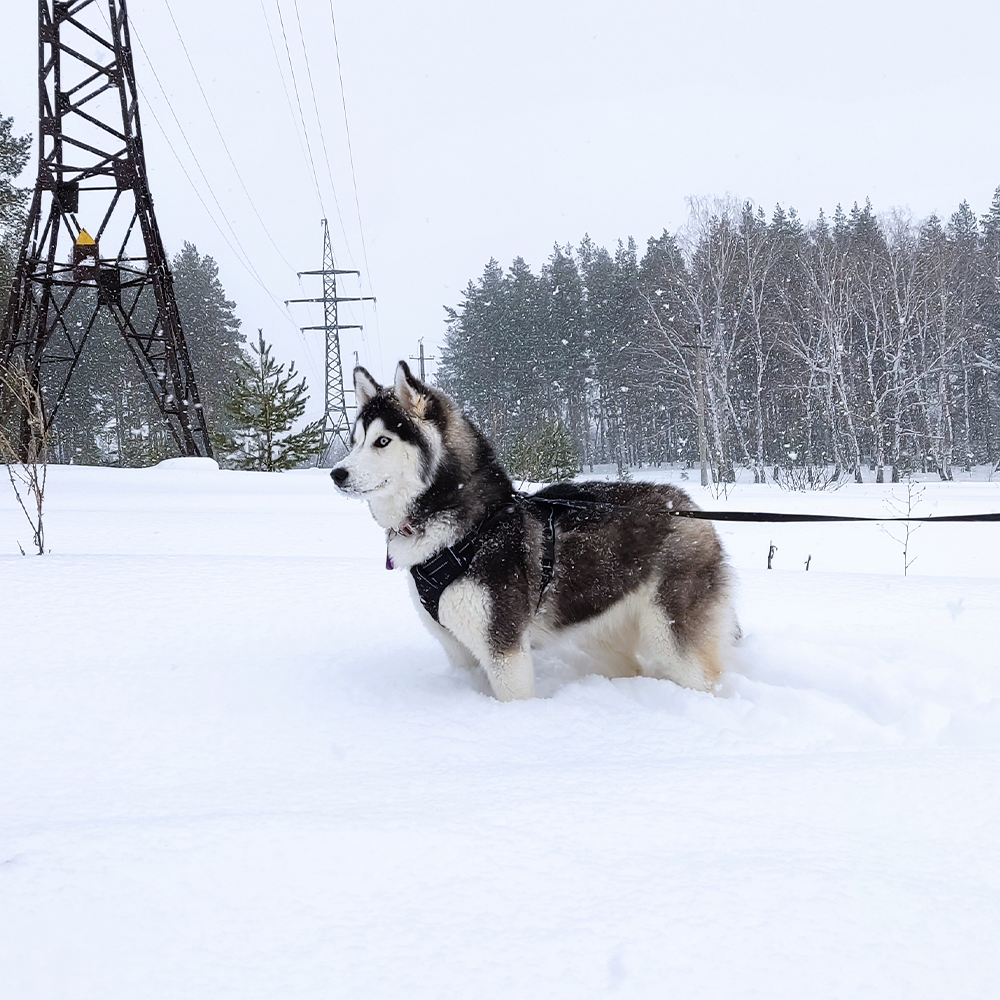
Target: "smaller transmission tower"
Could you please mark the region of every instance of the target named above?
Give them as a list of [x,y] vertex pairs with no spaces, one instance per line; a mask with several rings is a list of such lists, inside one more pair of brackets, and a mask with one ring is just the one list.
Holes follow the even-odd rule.
[[327,220],[323,218],[323,267],[319,270],[298,272],[299,276],[323,276],[323,296],[319,297],[286,300],[286,306],[290,303],[323,303],[324,324],[300,327],[304,331],[325,330],[325,384],[322,464],[328,464],[337,456],[333,454],[339,441],[345,452],[350,450],[350,420],[348,416],[342,364],[339,331],[343,329],[362,329],[362,324],[343,324],[338,321],[338,303],[345,302],[376,301],[372,296],[347,297],[338,295],[337,275],[360,274],[358,270],[336,269]]
[[416,356],[410,356],[408,360],[415,360],[419,362],[419,377],[421,382],[426,382],[426,362],[432,360],[436,360],[435,356],[431,355],[425,355],[424,348],[423,338],[419,339],[419,354]]

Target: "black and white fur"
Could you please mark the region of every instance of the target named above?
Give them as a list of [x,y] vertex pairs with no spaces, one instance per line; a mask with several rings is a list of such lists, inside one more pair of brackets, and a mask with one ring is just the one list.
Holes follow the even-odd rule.
[[363,367],[353,371],[358,412],[353,430],[351,452],[331,473],[340,491],[366,500],[376,521],[386,530],[389,564],[400,569],[420,564],[486,522],[481,546],[467,571],[442,591],[436,622],[417,599],[418,613],[457,666],[482,667],[497,699],[531,698],[535,690],[531,648],[568,635],[597,659],[608,676],[658,676],[698,690],[712,690],[721,675],[723,651],[738,633],[731,603],[730,574],[718,536],[709,522],[671,515],[671,511],[697,508],[685,492],[668,485],[612,483],[564,484],[543,489],[536,496],[568,499],[571,505],[555,506],[555,561],[553,577],[542,595],[543,524],[524,504],[517,502],[510,478],[498,463],[490,443],[449,397],[417,380],[401,360],[392,387],[381,387]]

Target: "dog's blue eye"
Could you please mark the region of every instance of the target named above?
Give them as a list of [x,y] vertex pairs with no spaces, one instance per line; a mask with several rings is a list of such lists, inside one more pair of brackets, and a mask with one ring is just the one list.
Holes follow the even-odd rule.
[[384,448],[390,443],[391,439],[386,436],[380,436],[374,443],[374,447],[379,448]]

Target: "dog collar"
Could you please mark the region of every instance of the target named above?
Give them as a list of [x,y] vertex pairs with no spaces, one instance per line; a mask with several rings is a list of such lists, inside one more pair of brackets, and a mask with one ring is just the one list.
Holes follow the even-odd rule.
[[407,517],[397,527],[388,529],[388,534],[390,538],[398,535],[406,537],[411,537],[416,531]]
[[404,519],[397,528],[393,528],[387,529],[387,542],[386,569],[390,570],[394,569],[394,565],[388,550],[388,543],[394,538],[398,536],[407,537],[412,537],[416,532],[409,520],[410,519]]

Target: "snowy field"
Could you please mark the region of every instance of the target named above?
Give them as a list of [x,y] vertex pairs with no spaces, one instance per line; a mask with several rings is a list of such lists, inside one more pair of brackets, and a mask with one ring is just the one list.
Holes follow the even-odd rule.
[[[384,571],[384,540],[364,508],[336,495],[325,473],[220,473],[209,461],[180,459],[146,471],[53,467],[48,480],[46,557],[20,556],[31,536],[4,480],[0,489],[0,994],[13,1000],[222,1000],[332,998],[997,998],[1000,981],[1000,525],[925,525],[910,537],[910,575],[904,579],[902,545],[877,525],[721,525],[739,580],[738,610],[745,634],[716,697],[657,680],[583,677],[552,657],[539,663],[539,699],[502,706],[454,671],[419,624],[402,574]],[[703,507],[891,515],[907,487],[863,485],[811,495],[743,484],[719,500],[685,482]],[[1000,483],[925,484],[915,514],[1000,511]]]

